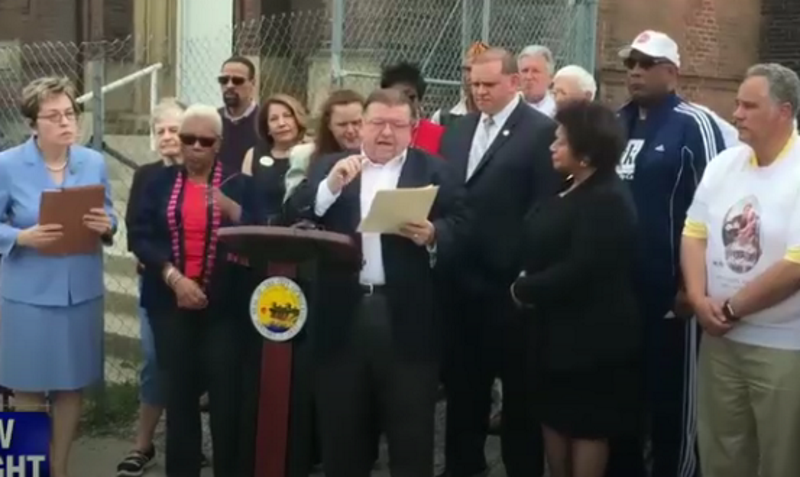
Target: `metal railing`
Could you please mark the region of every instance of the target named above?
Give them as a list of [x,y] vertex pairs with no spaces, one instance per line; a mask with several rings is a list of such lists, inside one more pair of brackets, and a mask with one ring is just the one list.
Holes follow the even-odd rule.
[[[305,104],[313,118],[331,90],[342,86],[366,94],[377,86],[382,67],[401,60],[420,64],[428,84],[423,107],[428,113],[456,104],[461,97],[462,53],[477,39],[517,52],[532,42],[549,46],[560,64],[575,63],[593,71],[596,0],[371,0],[332,0],[331,7],[266,16],[236,25],[180,38],[140,35],[103,43],[38,42],[0,46],[0,89],[0,130],[16,144],[25,139],[30,131],[16,108],[20,89],[35,77],[56,75],[68,77],[85,92],[79,99],[87,107],[82,141],[106,155],[117,216],[123,219],[134,170],[141,164],[155,159],[149,116],[160,97],[179,95],[184,102],[219,102],[218,74],[221,65],[219,44],[231,44],[230,53],[250,57],[258,68],[258,95],[261,99],[276,93],[291,94]],[[135,379],[135,366],[139,359],[138,282],[122,228],[113,249],[106,249],[106,367],[109,378],[122,381]]]
[[[119,89],[132,83],[148,75],[150,80],[149,109],[150,114],[157,105],[159,94],[159,84],[158,73],[163,67],[163,63],[156,63],[116,80],[101,87],[99,92],[91,91],[79,96],[76,100],[80,105],[96,98],[100,99],[98,111],[103,108],[102,98],[106,94]],[[118,151],[108,151],[111,156],[116,158],[130,167],[134,168],[138,167],[135,161],[124,157],[124,155]],[[99,133],[102,139],[103,125],[101,121],[99,124],[93,124],[91,137],[95,139]],[[151,150],[155,151],[155,139],[152,129],[150,132],[150,144]],[[107,150],[109,146],[103,143],[101,140],[102,148]]]

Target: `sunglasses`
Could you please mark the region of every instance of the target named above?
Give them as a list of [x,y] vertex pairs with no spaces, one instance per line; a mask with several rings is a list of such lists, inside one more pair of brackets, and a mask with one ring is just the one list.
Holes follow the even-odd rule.
[[235,86],[240,86],[244,84],[246,80],[244,77],[236,76],[223,75],[218,77],[218,82],[221,86],[225,86],[229,84],[233,84]]
[[658,65],[663,64],[669,63],[669,61],[665,59],[653,58],[627,58],[622,62],[627,69],[631,70],[637,67],[637,65],[644,70],[648,70]]
[[217,140],[218,139],[210,137],[197,136],[192,134],[180,134],[179,136],[181,143],[187,146],[193,146],[199,143],[200,147],[207,148],[213,147]]

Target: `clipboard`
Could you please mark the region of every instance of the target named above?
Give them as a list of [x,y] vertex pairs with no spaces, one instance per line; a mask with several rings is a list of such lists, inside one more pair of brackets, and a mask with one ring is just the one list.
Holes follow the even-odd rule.
[[97,233],[85,226],[83,222],[83,216],[93,208],[104,208],[105,194],[105,187],[101,185],[89,185],[50,190],[46,190],[41,194],[38,224],[59,224],[63,226],[63,237],[47,247],[40,249],[40,253],[45,255],[58,256],[96,253],[101,248],[101,240]]

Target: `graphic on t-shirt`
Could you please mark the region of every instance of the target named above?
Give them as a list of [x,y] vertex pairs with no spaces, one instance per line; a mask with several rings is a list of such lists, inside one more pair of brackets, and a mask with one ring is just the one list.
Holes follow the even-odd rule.
[[722,230],[722,237],[725,250],[725,260],[728,267],[736,273],[745,273],[753,269],[762,255],[761,240],[761,230],[760,207],[756,196],[748,196],[734,204],[725,215]]
[[623,151],[620,161],[617,167],[617,174],[624,180],[633,180],[635,171],[636,159],[643,147],[644,143],[644,139],[630,139]]

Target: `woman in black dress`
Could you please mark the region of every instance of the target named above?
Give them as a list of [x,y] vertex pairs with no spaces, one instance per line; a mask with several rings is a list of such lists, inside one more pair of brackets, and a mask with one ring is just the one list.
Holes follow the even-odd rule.
[[559,124],[555,141],[551,147],[554,167],[568,177],[560,193],[533,208],[526,218],[523,272],[511,287],[511,294],[529,325],[536,384],[532,387],[543,428],[547,458],[552,477],[603,477],[607,463],[609,439],[630,434],[637,425],[640,382],[638,367],[640,347],[640,327],[631,277],[635,258],[635,212],[626,185],[616,176],[615,169],[623,148],[623,137],[614,113],[603,105],[576,101],[567,105],[554,117]]
[[[304,140],[307,129],[307,118],[305,109],[295,98],[282,94],[276,94],[266,99],[260,107],[257,119],[258,140],[255,146],[246,152],[240,173],[252,177],[254,195],[259,207],[258,223],[266,225],[284,225],[282,209],[285,192],[285,177],[290,165],[290,151]],[[240,406],[242,419],[240,426],[243,441],[255,443],[257,423],[253,417],[258,415],[263,338],[254,330],[250,320],[241,320],[238,343],[242,357],[242,386]],[[248,284],[242,287],[240,296],[231,296],[232,300],[249,303],[252,292],[265,277],[260,270],[246,268],[241,279]],[[240,447],[240,458],[243,462],[244,475],[253,475],[256,457],[254,445]]]
[[290,165],[289,157],[292,149],[304,140],[307,130],[307,113],[301,104],[293,97],[282,94],[277,94],[268,98],[262,105],[259,111],[257,127],[259,134],[259,140],[255,146],[246,153],[242,167],[242,173],[253,177],[256,191],[262,199],[263,210],[267,215],[265,223],[276,224],[280,223],[285,193],[285,177]]

